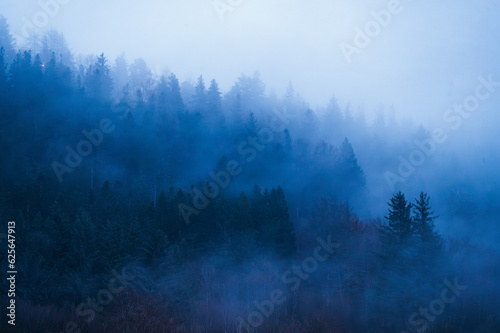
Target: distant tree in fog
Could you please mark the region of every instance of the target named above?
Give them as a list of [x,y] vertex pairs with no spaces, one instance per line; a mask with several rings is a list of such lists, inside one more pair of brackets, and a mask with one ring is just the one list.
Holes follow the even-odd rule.
[[[74,65],[74,60],[73,55],[69,47],[63,34],[54,29],[52,29],[43,34],[41,41],[41,51],[40,53],[42,62],[46,63],[49,61],[53,54],[55,54],[56,60],[61,62],[66,66],[72,68]],[[34,50],[32,54],[37,54]]]
[[89,96],[98,101],[107,102],[111,102],[111,95],[113,86],[113,82],[110,73],[110,67],[107,59],[102,53],[94,64],[90,65],[86,72],[85,82],[85,86]]
[[0,48],[4,48],[4,60],[6,64],[9,64],[14,58],[16,54],[16,47],[14,39],[11,34],[6,18],[0,15]]
[[209,88],[207,94],[207,98],[208,110],[214,115],[220,115],[222,111],[222,106],[221,93],[219,89],[219,87],[215,79],[213,80],[212,80]]
[[200,74],[200,76],[197,81],[197,83],[195,87],[195,92],[193,98],[192,96],[193,102],[193,107],[195,112],[198,112],[202,114],[205,114],[207,109],[207,95],[204,81],[202,76]]
[[115,59],[115,63],[111,70],[111,76],[113,80],[114,84],[115,96],[120,97],[122,93],[124,88],[127,84],[129,80],[129,75],[128,64],[123,53]]

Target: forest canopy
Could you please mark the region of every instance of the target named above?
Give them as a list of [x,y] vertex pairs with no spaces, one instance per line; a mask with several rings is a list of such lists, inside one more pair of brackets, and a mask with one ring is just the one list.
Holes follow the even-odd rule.
[[[496,249],[445,233],[455,224],[496,219],[500,210],[495,200],[483,201],[469,178],[435,167],[448,156],[430,156],[428,163],[447,187],[424,183],[422,173],[405,177],[392,189],[383,174],[399,164],[397,157],[436,136],[425,127],[396,119],[393,110],[380,109],[373,122],[367,123],[362,109],[340,105],[334,96],[325,107],[312,110],[290,84],[282,97],[268,91],[258,72],[240,75],[228,91],[221,91],[217,79],[200,76],[194,81],[181,81],[174,73],[154,74],[142,58],[129,63],[123,55],[111,61],[106,55],[74,57],[62,33],[51,30],[39,36],[30,36],[23,47],[16,45],[5,18],[0,18],[0,197],[0,214],[4,220],[16,220],[18,270],[24,274],[17,284],[18,330],[25,332],[110,332],[119,328],[148,332],[226,331],[249,332],[255,328],[265,332],[366,332],[370,331],[491,332],[498,328],[500,258]],[[489,188],[491,198],[499,194],[498,188]],[[0,284],[8,290],[7,279]]]

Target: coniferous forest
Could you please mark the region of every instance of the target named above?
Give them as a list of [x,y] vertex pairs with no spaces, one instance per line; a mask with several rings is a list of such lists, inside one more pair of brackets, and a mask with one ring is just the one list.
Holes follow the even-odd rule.
[[[418,169],[407,155],[419,146],[424,153],[437,148],[439,133],[412,120],[395,117],[401,110],[381,107],[370,122],[355,101],[342,106],[334,96],[324,107],[311,108],[290,83],[284,94],[277,94],[268,89],[259,72],[241,74],[227,91],[220,88],[217,79],[197,74],[195,79],[185,81],[172,72],[155,73],[142,58],[130,61],[123,55],[112,59],[105,54],[76,56],[61,31],[48,30],[17,44],[4,17],[0,18],[0,164],[1,268],[1,332],[444,332],[500,332],[500,258],[496,223],[500,214],[497,154],[484,161],[485,144],[477,160],[463,150],[447,146],[436,154],[425,154],[425,165]],[[15,249],[15,297],[7,296],[12,287],[7,252]],[[11,301],[15,299],[15,317],[8,317]],[[8,221],[15,221],[15,228],[8,228]],[[485,132],[496,133],[491,125]],[[413,168],[415,174],[402,175]]]

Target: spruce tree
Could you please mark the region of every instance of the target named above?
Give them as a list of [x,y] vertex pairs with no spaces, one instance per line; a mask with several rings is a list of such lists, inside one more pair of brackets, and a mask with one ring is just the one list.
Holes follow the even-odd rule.
[[379,227],[381,242],[381,252],[377,254],[380,262],[380,270],[373,282],[375,287],[370,297],[370,311],[372,319],[384,317],[391,319],[383,324],[391,326],[401,326],[414,310],[408,299],[408,290],[416,290],[422,286],[418,282],[418,277],[415,273],[420,267],[413,237],[414,230],[411,214],[412,204],[407,201],[403,193],[398,192],[390,199],[387,219],[388,223]]
[[391,238],[397,242],[402,243],[409,239],[413,233],[412,219],[411,214],[412,204],[406,200],[405,196],[402,192],[398,192],[390,199],[388,212],[389,212],[388,216],[384,217],[388,220],[388,225],[384,227],[384,231],[386,231]]
[[181,95],[181,91],[178,79],[173,73],[169,77],[168,87],[169,85],[169,93],[168,100],[171,111],[172,110],[179,116],[184,115],[185,111],[185,106]]
[[219,86],[215,80],[212,80],[209,88],[207,94],[207,98],[208,108],[210,112],[214,115],[219,115],[222,111],[222,107],[221,94],[219,90]]
[[413,218],[414,224],[415,234],[419,236],[421,240],[425,243],[430,243],[438,247],[440,243],[440,238],[438,234],[434,231],[434,220],[439,216],[435,216],[429,204],[430,198],[427,193],[421,192],[418,199],[415,199],[415,203],[412,208],[413,212]]
[[106,58],[102,53],[97,59],[95,63],[88,68],[85,79],[85,84],[88,95],[96,101],[100,101],[104,104],[111,102],[111,95],[113,87],[113,83],[112,79],[110,75],[110,67]]
[[207,96],[204,81],[202,76],[201,75],[198,79],[197,84],[195,88],[195,93],[193,97],[194,105],[194,111],[203,114],[205,114],[207,107]]
[[363,187],[366,183],[365,175],[363,171],[359,165],[353,148],[347,137],[346,137],[340,146],[340,155],[342,164],[341,167],[343,172],[343,176],[346,177],[347,181],[350,186],[354,188],[358,188]]
[[4,48],[4,57],[6,63],[10,63],[14,58],[16,53],[15,51],[16,47],[14,38],[10,32],[10,28],[5,17],[0,15],[0,48]]

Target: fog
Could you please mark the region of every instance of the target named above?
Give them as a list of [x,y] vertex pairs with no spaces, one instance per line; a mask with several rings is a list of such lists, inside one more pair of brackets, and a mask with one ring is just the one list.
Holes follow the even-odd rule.
[[20,275],[0,283],[10,299],[0,302],[3,308],[15,304],[0,323],[0,330],[35,332],[494,332],[500,325],[498,276],[500,272],[500,158],[498,126],[500,122],[500,5],[493,0],[465,1],[392,0],[378,1],[192,0],[188,1],[6,0],[0,6],[0,217],[5,229],[0,229],[0,242],[18,255],[1,265],[4,272],[18,270]]
[[[362,1],[354,3],[346,1],[228,1],[237,5],[229,8],[215,9],[216,1],[205,0],[175,1],[84,1],[68,0],[40,30],[54,28],[63,31],[75,55],[104,52],[111,60],[124,52],[129,61],[142,57],[152,69],[160,73],[167,69],[176,73],[181,80],[195,80],[200,74],[208,78],[217,78],[223,91],[227,90],[241,73],[252,73],[258,69],[269,89],[274,89],[278,95],[284,93],[289,80],[311,107],[325,106],[333,93],[344,107],[349,102],[365,109],[370,116],[380,104],[387,106],[394,105],[399,116],[432,123],[439,121],[444,110],[467,92],[480,74],[499,73],[496,64],[500,50],[498,36],[500,25],[498,21],[499,5],[494,1],[479,1],[471,2],[442,1],[438,2],[401,0],[400,4],[401,12],[393,16],[391,22],[358,54],[352,55],[352,62],[348,65],[340,46],[343,42],[353,44],[356,26],[362,29],[373,19],[371,13],[387,8],[389,1]],[[23,18],[33,21],[33,16],[42,9],[37,0],[3,1],[0,10],[7,18],[18,41],[22,43],[25,24]]]

